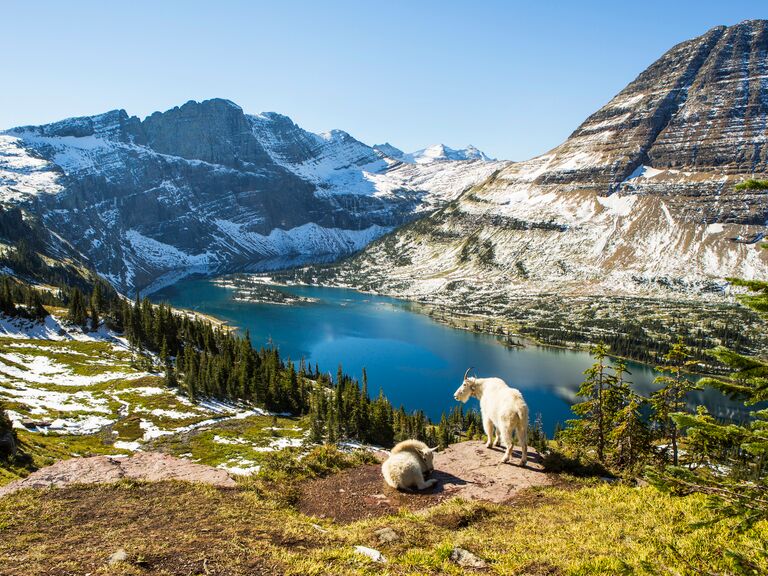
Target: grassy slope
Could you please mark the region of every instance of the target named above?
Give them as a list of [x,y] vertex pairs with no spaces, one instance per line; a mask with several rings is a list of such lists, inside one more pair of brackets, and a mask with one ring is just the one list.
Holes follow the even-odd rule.
[[[512,506],[496,506],[452,500],[423,513],[407,513],[344,525],[305,517],[256,489],[221,490],[181,483],[123,483],[113,486],[71,488],[45,492],[25,491],[0,499],[0,574],[31,576],[50,573],[139,574],[249,574],[272,573],[303,574],[459,574],[464,572],[448,559],[454,546],[461,546],[488,560],[492,574],[679,574],[734,573],[736,566],[753,567],[755,575],[768,572],[765,543],[768,539],[768,525],[764,524],[744,535],[732,532],[730,524],[692,529],[689,524],[710,518],[701,497],[672,498],[652,489],[585,483],[578,489],[549,488],[526,493]],[[379,549],[389,561],[386,565],[375,564],[352,550],[356,544]],[[380,544],[373,531],[386,525],[395,529],[401,539],[391,544]],[[129,561],[108,567],[106,559],[119,548],[125,548]]]
[[[125,483],[37,492],[25,491],[0,499],[0,574],[20,575],[81,573],[167,574],[350,573],[437,574],[462,573],[448,558],[454,546],[463,547],[488,560],[493,574],[578,574],[735,573],[737,565],[754,568],[754,574],[768,573],[768,524],[743,535],[733,532],[730,525],[692,529],[690,524],[710,518],[701,498],[674,499],[651,488],[638,489],[604,484],[580,484],[578,490],[550,488],[528,493],[510,507],[451,501],[423,513],[408,513],[345,525],[304,517],[289,506],[296,486],[265,490],[259,480],[243,480],[241,489],[225,491],[180,483]],[[113,426],[113,432],[79,436],[18,433],[24,451],[36,467],[74,456],[122,452],[113,446],[115,439],[134,440],[143,433],[138,424],[143,418],[166,430],[212,416],[206,413],[179,420],[151,414],[151,410],[197,411],[169,391],[147,396],[136,389],[162,386],[157,376],[94,383],[86,388],[97,399],[102,399],[116,418],[121,406],[114,397],[130,404],[129,415]],[[151,441],[146,447],[186,456],[208,464],[260,465],[274,455],[257,449],[280,441],[299,440],[307,423],[302,420],[251,416],[217,423],[211,427]],[[97,376],[106,372],[135,372],[128,355],[104,343],[0,340],[0,353],[46,357],[72,375]],[[380,549],[390,561],[383,567],[353,552],[355,544]],[[377,527],[392,526],[402,536],[396,543],[381,545],[373,534]],[[23,466],[0,467],[0,485],[26,473]],[[129,562],[109,567],[104,561],[120,547],[127,549]],[[52,393],[77,390],[52,383],[35,385]],[[37,418],[77,416],[52,411]],[[295,469],[295,452],[282,456]],[[33,417],[20,402],[11,407]],[[321,522],[325,533],[312,525]]]
[[[93,415],[106,417],[115,423],[94,434],[33,433],[22,430],[17,432],[23,456],[9,463],[0,464],[0,486],[28,474],[30,470],[71,457],[104,454],[127,454],[127,450],[114,446],[116,441],[129,442],[141,440],[146,449],[156,449],[176,455],[183,455],[205,464],[250,469],[260,465],[269,448],[303,440],[306,420],[253,415],[228,421],[226,416],[235,414],[236,409],[224,407],[217,413],[191,403],[164,387],[162,376],[145,373],[132,365],[130,353],[106,341],[57,341],[0,337],[0,398],[6,408],[35,421],[52,421],[61,418],[73,421]],[[205,425],[198,430],[143,442],[142,422],[160,430],[171,431],[192,425]],[[28,387],[50,400],[56,395],[58,408],[41,407],[15,393],[17,388],[23,391]],[[84,376],[81,385],[61,385],[64,380]],[[222,421],[209,424],[212,419]]]

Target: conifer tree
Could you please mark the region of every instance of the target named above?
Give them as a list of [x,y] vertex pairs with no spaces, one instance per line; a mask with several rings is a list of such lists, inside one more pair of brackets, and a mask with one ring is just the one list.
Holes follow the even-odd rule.
[[682,337],[678,337],[677,342],[672,345],[668,353],[663,356],[665,364],[655,368],[663,374],[653,381],[663,386],[651,396],[654,421],[658,422],[660,433],[664,439],[669,439],[672,451],[672,463],[677,467],[679,459],[679,429],[671,414],[684,411],[686,406],[686,394],[696,388],[696,384],[685,377],[685,369],[695,363],[690,360],[690,352]]
[[33,319],[42,320],[49,314],[43,305],[39,292],[32,287],[27,294],[26,303],[29,313]]
[[[680,494],[699,492],[707,495],[711,507],[721,517],[739,517],[741,521],[736,528],[747,529],[759,521],[768,520],[768,409],[762,407],[768,400],[768,361],[736,353],[724,347],[719,347],[707,353],[731,371],[727,376],[702,378],[697,385],[714,388],[733,400],[742,401],[746,407],[761,406],[750,413],[750,418],[744,422],[717,421],[704,407],[698,407],[696,414],[677,412],[669,414],[677,428],[687,430],[686,450],[695,466],[673,466],[658,470],[649,470],[649,479],[660,489]],[[755,294],[741,297],[742,302],[765,317],[768,312],[768,282],[728,279],[734,284],[746,287]]]
[[86,326],[88,316],[84,298],[80,289],[76,287],[71,291],[70,300],[68,311],[68,319],[69,321],[82,327]]
[[572,407],[573,412],[578,415],[581,419],[568,421],[568,429],[564,432],[565,437],[579,446],[586,447],[592,446],[596,448],[597,458],[601,463],[605,463],[605,449],[609,423],[606,418],[605,407],[606,391],[610,384],[612,376],[609,371],[609,367],[605,360],[608,352],[607,347],[602,342],[592,347],[591,352],[595,360],[594,364],[584,372],[586,377],[577,392],[577,396],[585,399]]
[[12,291],[11,282],[8,276],[3,276],[2,280],[2,284],[0,287],[0,311],[9,315],[16,315],[16,308],[14,304]]
[[447,448],[450,444],[455,442],[455,437],[452,426],[444,412],[438,425],[437,440],[439,448],[443,449]]
[[10,456],[12,456],[16,449],[16,436],[11,423],[10,419],[7,415],[1,403],[0,406],[0,459],[4,459]]
[[102,305],[102,296],[101,285],[98,281],[94,287],[91,297],[90,305],[91,313],[91,330],[94,331],[98,330],[100,322],[100,312]]
[[[675,466],[660,471],[650,471],[651,480],[659,488],[677,493],[701,492],[709,496],[713,508],[722,516],[740,516],[743,520],[741,528],[748,527],[761,520],[768,520],[768,408],[761,408],[750,413],[751,418],[745,423],[719,421],[712,417],[703,406],[698,408],[696,415],[677,411],[669,415],[678,428],[687,430],[689,459],[696,463],[695,468]],[[700,379],[699,384],[717,389],[732,399],[742,401],[747,407],[768,401],[768,361],[741,355],[719,347],[709,353],[732,371],[727,377],[711,377]]]

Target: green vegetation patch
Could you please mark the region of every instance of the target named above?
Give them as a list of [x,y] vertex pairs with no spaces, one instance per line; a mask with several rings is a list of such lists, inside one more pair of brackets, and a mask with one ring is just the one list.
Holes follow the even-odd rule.
[[243,419],[225,420],[209,428],[203,428],[172,436],[161,437],[151,442],[151,448],[179,456],[184,456],[200,463],[215,466],[222,465],[248,467],[262,464],[268,454],[286,447],[301,445],[308,425],[307,419],[265,416],[251,416]]
[[[104,342],[58,341],[22,339],[0,338],[0,352],[30,356],[45,356],[63,368],[70,370],[73,374],[83,376],[94,376],[111,372],[136,372],[130,365],[130,353],[115,349],[111,344]],[[20,366],[4,358],[3,362],[26,370],[26,366]]]
[[768,190],[768,180],[749,179],[739,183],[734,186],[735,190]]

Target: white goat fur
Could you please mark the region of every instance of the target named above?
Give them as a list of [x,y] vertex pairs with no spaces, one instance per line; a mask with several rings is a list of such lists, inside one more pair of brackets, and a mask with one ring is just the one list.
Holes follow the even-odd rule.
[[390,452],[390,456],[382,465],[382,473],[387,484],[395,489],[409,489],[414,488],[422,490],[433,486],[437,481],[433,479],[425,480],[424,475],[434,469],[433,462],[433,454],[434,450],[429,448],[426,444],[417,440],[406,440],[397,444]]
[[511,462],[514,444],[513,439],[513,432],[517,434],[517,439],[521,447],[521,454],[520,465],[524,466],[527,461],[527,430],[529,414],[527,405],[519,390],[510,387],[500,378],[488,378],[466,377],[454,395],[455,399],[464,403],[472,396],[477,397],[480,403],[483,426],[488,439],[486,446],[491,449],[495,439],[498,445],[500,439],[506,447],[505,454],[501,462]]

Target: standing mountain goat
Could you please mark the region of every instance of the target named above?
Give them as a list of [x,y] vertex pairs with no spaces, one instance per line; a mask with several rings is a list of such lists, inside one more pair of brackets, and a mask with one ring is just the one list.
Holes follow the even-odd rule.
[[434,478],[425,481],[424,476],[433,470],[433,454],[437,449],[431,449],[425,444],[417,440],[407,440],[397,444],[391,451],[390,456],[382,465],[382,472],[387,485],[397,489],[409,489],[414,488],[421,490],[431,487],[437,482]]
[[499,438],[505,444],[506,450],[502,462],[510,462],[514,445],[513,438],[513,431],[515,431],[522,450],[520,465],[525,466],[527,459],[527,444],[528,408],[519,390],[509,387],[501,378],[487,378],[467,377],[471,368],[466,371],[462,384],[454,394],[455,399],[464,403],[473,396],[479,399],[484,430],[488,438],[487,447],[491,448],[495,441],[499,445]]

